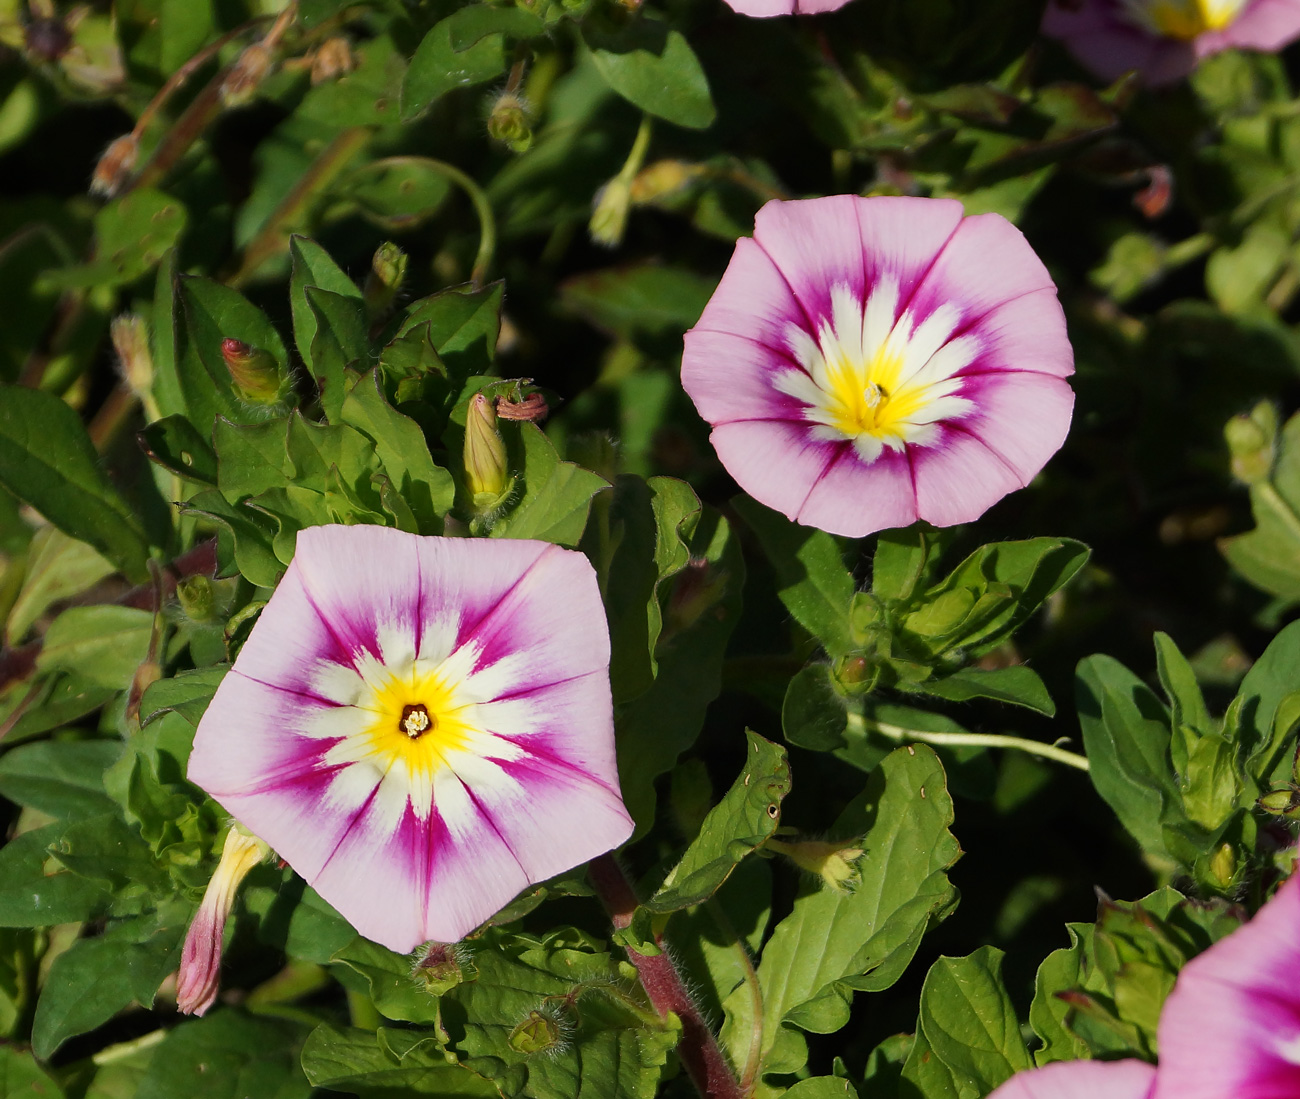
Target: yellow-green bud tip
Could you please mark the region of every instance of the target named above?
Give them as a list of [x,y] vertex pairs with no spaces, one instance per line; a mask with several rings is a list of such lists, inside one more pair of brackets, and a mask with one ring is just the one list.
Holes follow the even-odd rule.
[[1270,402],[1260,402],[1250,413],[1235,416],[1225,424],[1224,435],[1230,452],[1232,473],[1241,482],[1251,485],[1265,481],[1271,473],[1275,455],[1275,442],[1278,426],[1276,409]]
[[860,873],[856,864],[864,853],[863,849],[849,844],[810,840],[787,841],[771,839],[765,845],[770,849],[785,856],[802,869],[820,877],[825,885],[839,893],[850,893],[860,883]]
[[612,248],[620,245],[625,232],[631,201],[631,188],[629,182],[620,176],[610,180],[596,195],[593,214],[589,223],[590,234],[595,243]]
[[463,455],[467,487],[476,511],[490,511],[500,503],[509,486],[505,444],[497,428],[497,417],[491,400],[482,392],[473,397],[468,407]]

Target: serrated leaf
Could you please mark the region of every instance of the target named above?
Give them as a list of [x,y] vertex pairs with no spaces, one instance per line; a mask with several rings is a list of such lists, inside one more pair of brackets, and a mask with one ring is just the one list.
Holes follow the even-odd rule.
[[679,125],[694,129],[705,129],[715,121],[716,111],[702,66],[686,39],[681,33],[651,19],[643,18],[613,33],[597,33],[584,26],[584,37],[597,70],[610,88],[641,109]]
[[779,596],[794,618],[818,640],[832,657],[842,656],[854,648],[849,625],[849,611],[855,590],[853,578],[844,565],[838,543],[827,533],[797,524],[746,497],[737,497],[732,504],[758,537],[769,560],[777,572]]
[[[954,817],[942,767],[932,750],[920,745],[893,751],[872,774],[864,791],[842,814],[832,833],[843,838],[862,836],[861,882],[851,895],[805,886],[790,915],[778,924],[762,954],[758,970],[763,993],[763,1072],[779,1073],[797,1070],[804,1062],[803,1042],[792,1027],[828,1034],[847,1023],[852,990],[880,990],[895,982],[915,953],[925,929],[950,911],[956,895],[945,873],[961,853],[949,829]],[[727,1001],[723,1035],[730,1049],[743,1045],[748,1007],[742,988]]]
[[100,470],[98,457],[76,412],[55,395],[25,386],[0,386],[0,486],[37,510],[68,536],[90,544],[121,569],[135,583],[146,579],[147,539],[136,517]]
[[790,770],[785,750],[747,730],[748,757],[743,771],[719,804],[709,812],[696,838],[645,907],[657,913],[665,913],[701,903],[716,892],[740,861],[770,838],[779,824],[781,802],[791,787]]

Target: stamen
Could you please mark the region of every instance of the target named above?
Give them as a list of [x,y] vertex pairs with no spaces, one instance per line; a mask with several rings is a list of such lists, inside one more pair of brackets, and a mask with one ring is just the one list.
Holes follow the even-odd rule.
[[864,390],[864,399],[868,408],[874,410],[878,408],[887,398],[887,394],[883,387],[877,383],[873,382],[867,384]]
[[411,739],[416,739],[430,728],[433,722],[424,704],[416,704],[404,706],[399,726]]

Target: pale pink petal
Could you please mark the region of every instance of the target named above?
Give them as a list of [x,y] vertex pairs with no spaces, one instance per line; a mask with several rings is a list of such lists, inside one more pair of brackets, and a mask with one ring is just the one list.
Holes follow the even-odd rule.
[[818,441],[812,438],[806,425],[780,421],[744,421],[720,425],[712,431],[711,440],[723,464],[742,489],[755,499],[793,519],[797,517],[815,486],[843,446]]
[[962,223],[964,209],[959,201],[948,199],[931,199],[901,196],[883,196],[857,200],[857,210],[868,280],[873,288],[889,279],[900,286],[900,304],[906,304],[912,297],[918,284]]
[[850,0],[796,0],[796,14],[818,14],[837,10],[845,5]]
[[799,522],[848,537],[861,537],[880,530],[908,526],[917,519],[917,506],[907,455],[887,449],[871,464],[862,461],[851,446],[846,445],[840,455],[823,475],[796,516]]
[[909,448],[912,464],[919,517],[937,526],[948,526],[972,521],[1008,493],[1023,486],[1023,480],[1011,466],[976,436],[950,427],[944,427],[934,445]]
[[1018,475],[1021,485],[1027,485],[1064,442],[1070,426],[1075,394],[1063,379],[1022,370],[969,375],[960,394],[975,406],[971,414],[954,422],[954,426],[973,434],[989,449],[1001,457]]
[[205,904],[197,912],[192,920],[183,945],[181,961],[177,976],[177,1008],[181,1013],[202,1016],[215,1003],[220,987],[220,973],[225,925],[229,912]]
[[754,239],[786,279],[807,316],[817,323],[830,316],[832,288],[846,287],[857,300],[862,300],[866,292],[863,250],[857,212],[861,199],[851,195],[837,195],[817,199],[767,202],[758,212],[755,219]]
[[980,348],[977,358],[963,373],[977,373],[992,370],[1015,370],[1039,372],[1065,378],[1074,372],[1073,351],[1068,338],[1064,314],[1054,289],[1045,288],[1017,298],[998,307],[971,326],[967,333],[979,340]]
[[809,321],[807,315],[795,298],[789,284],[762,248],[751,238],[741,238],[737,242],[732,258],[724,275],[696,325],[695,330],[744,335],[778,350],[787,349],[787,330],[792,323],[807,328]]
[[1054,1063],[1017,1074],[992,1092],[988,1099],[1147,1099],[1151,1092],[1156,1074],[1155,1066],[1133,1059],[1108,1062],[1086,1060]]
[[765,18],[791,14],[794,10],[794,0],[724,0],[737,13],[752,17]]
[[703,417],[713,424],[756,419],[802,419],[804,406],[787,394],[773,387],[773,379],[783,373],[802,369],[787,353],[779,352],[744,335],[697,329],[686,332],[682,368],[682,383]]
[[1158,1032],[1160,1063],[1154,1099],[1279,1099],[1300,1094],[1300,922],[1300,876],[1293,876],[1253,919],[1184,966],[1162,1012]]
[[1300,0],[1256,0],[1223,33],[1225,45],[1250,48],[1268,52],[1278,51],[1300,36]]

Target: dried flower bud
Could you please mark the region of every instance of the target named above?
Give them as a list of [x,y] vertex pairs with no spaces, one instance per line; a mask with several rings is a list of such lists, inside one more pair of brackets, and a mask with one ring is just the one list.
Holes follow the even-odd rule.
[[531,146],[534,134],[531,125],[531,109],[526,100],[516,93],[507,92],[497,96],[488,118],[487,126],[489,137],[505,145],[516,153],[523,153]]
[[271,48],[260,41],[247,46],[226,75],[220,87],[220,95],[225,106],[231,108],[242,106],[251,100],[263,81],[272,71],[274,57]]
[[645,205],[673,195],[681,191],[705,171],[703,166],[674,159],[662,159],[648,166],[633,179],[630,190],[631,200],[634,205]]
[[631,202],[631,188],[629,182],[621,176],[617,176],[604,185],[595,196],[593,214],[589,223],[589,231],[594,242],[609,248],[617,247],[623,239]]
[[766,848],[781,854],[788,858],[803,870],[819,876],[828,887],[840,893],[850,893],[860,881],[860,873],[856,864],[865,852],[860,847],[838,843],[809,840],[784,841],[772,838],[765,843]]
[[1235,416],[1225,424],[1224,434],[1231,456],[1232,474],[1242,482],[1250,486],[1267,480],[1272,471],[1275,455],[1275,443],[1278,426],[1276,409],[1270,402],[1260,402],[1247,414]]
[[215,591],[210,579],[202,574],[185,577],[178,581],[176,589],[177,598],[186,617],[195,622],[207,622],[213,619],[216,609]]
[[408,264],[408,256],[393,242],[383,242],[372,257],[371,269],[367,275],[363,291],[363,297],[369,316],[373,319],[380,319],[388,313],[403,284]]
[[547,417],[549,410],[547,400],[542,393],[535,391],[517,400],[509,397],[499,397],[496,402],[496,413],[502,419],[514,421],[541,422]]
[[100,158],[93,173],[90,188],[91,193],[109,198],[119,193],[128,182],[135,165],[139,150],[139,141],[135,133],[128,133],[112,141]]
[[313,86],[336,79],[355,70],[358,62],[347,39],[340,36],[334,36],[323,42],[315,52],[311,59],[310,79]]
[[236,389],[245,400],[255,405],[270,405],[278,403],[282,396],[284,382],[275,359],[269,352],[254,348],[238,339],[224,338],[221,345],[221,353]]
[[463,454],[467,485],[476,511],[489,511],[498,506],[509,488],[509,481],[505,445],[496,425],[496,414],[486,394],[479,393],[471,400],[468,410]]
[[147,406],[152,400],[151,391],[154,378],[153,365],[146,322],[140,315],[126,312],[114,318],[110,325],[110,337],[116,353],[121,374],[129,389]]

